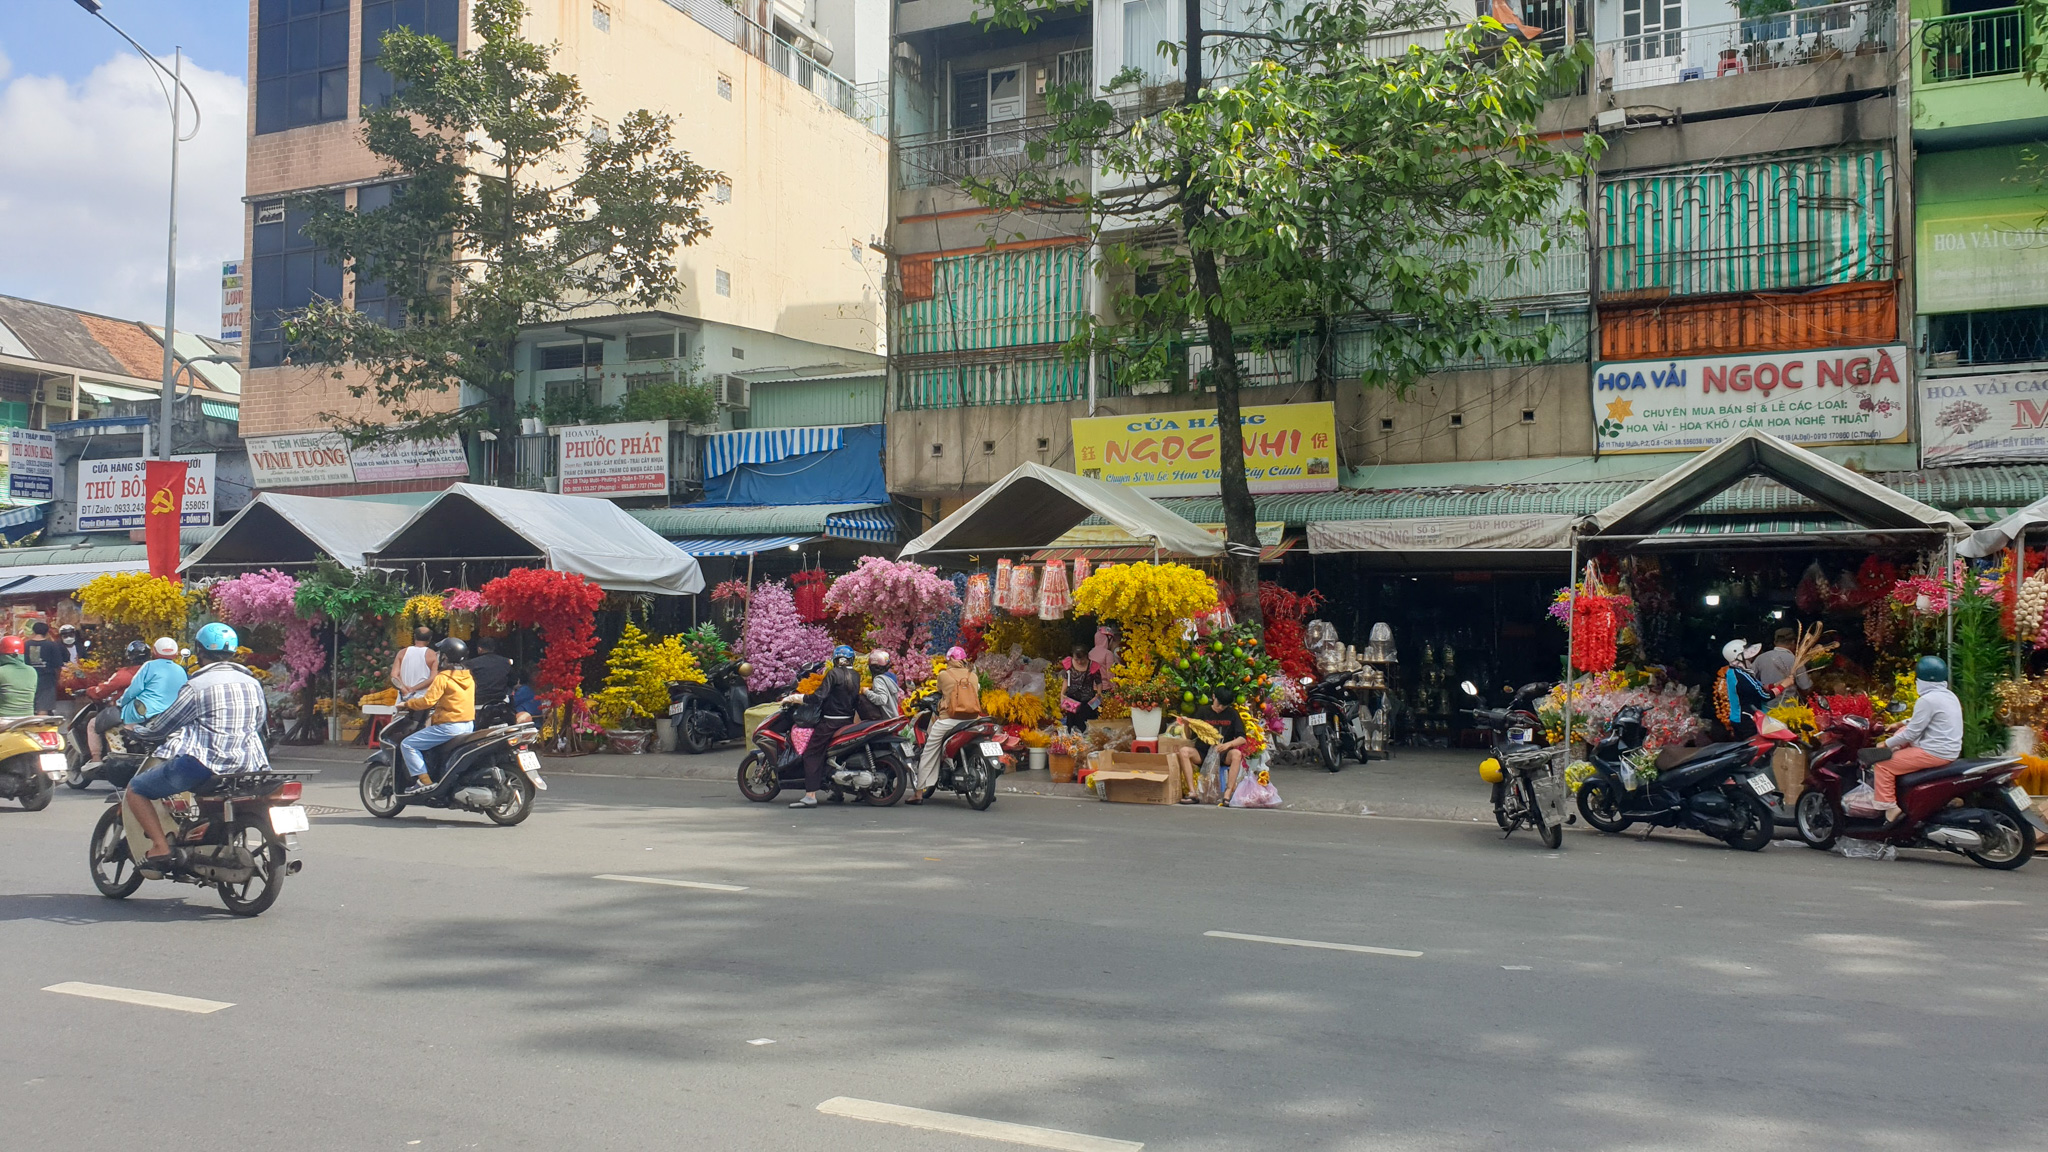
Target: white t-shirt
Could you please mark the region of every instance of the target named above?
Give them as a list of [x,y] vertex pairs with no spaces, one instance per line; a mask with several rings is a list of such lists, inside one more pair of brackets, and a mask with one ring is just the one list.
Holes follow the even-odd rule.
[[428,649],[424,646],[414,645],[408,647],[401,653],[398,676],[401,700],[409,699],[424,691],[431,681],[431,674],[427,660]]

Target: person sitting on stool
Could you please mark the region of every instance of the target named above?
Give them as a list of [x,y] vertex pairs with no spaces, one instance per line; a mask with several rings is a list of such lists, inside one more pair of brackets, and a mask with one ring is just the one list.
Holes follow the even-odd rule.
[[412,787],[402,794],[407,796],[423,794],[433,789],[425,764],[425,752],[474,731],[475,693],[473,676],[462,665],[468,654],[466,643],[457,637],[447,637],[435,645],[440,669],[421,693],[402,702],[401,707],[416,711],[432,710],[428,724],[402,741],[401,748],[406,768],[412,778]]
[[1896,821],[1902,814],[1896,795],[1896,779],[1903,774],[1949,765],[1962,754],[1963,718],[1959,700],[1949,686],[1949,670],[1944,660],[1934,656],[1922,656],[1916,665],[1917,699],[1910,719],[1894,726],[1884,745],[1893,751],[1889,757],[1873,765],[1875,802],[1889,820]]

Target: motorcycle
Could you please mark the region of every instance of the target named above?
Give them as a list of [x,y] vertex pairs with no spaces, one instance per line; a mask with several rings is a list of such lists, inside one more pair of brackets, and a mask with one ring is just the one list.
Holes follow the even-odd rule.
[[[905,733],[914,717],[897,716],[851,722],[838,731],[826,753],[825,784],[833,795],[842,799],[848,796],[879,806],[892,806],[904,796],[911,775]],[[804,784],[803,760],[790,739],[796,705],[785,703],[776,715],[763,722],[755,731],[753,748],[743,759],[736,774],[741,793],[752,802],[770,802],[786,787],[801,789]]]
[[300,803],[303,786],[299,778],[310,773],[265,771],[219,776],[198,793],[184,793],[153,804],[174,856],[166,871],[147,865],[147,841],[124,802],[125,789],[115,791],[91,835],[89,861],[95,887],[108,898],[126,899],[146,880],[157,879],[215,888],[224,906],[234,915],[254,917],[273,905],[287,876],[300,872],[303,861],[290,858],[299,834],[310,827],[306,810]]
[[0,795],[18,800],[25,811],[40,811],[50,804],[56,780],[64,777],[68,768],[59,718],[51,715],[0,719]]
[[1338,772],[1346,757],[1365,763],[1367,758],[1362,729],[1361,702],[1354,689],[1358,672],[1338,672],[1323,677],[1320,681],[1306,675],[1300,679],[1307,702],[1307,720],[1319,761],[1330,773]]
[[378,819],[394,818],[407,806],[478,811],[500,826],[518,825],[530,814],[537,790],[546,790],[537,754],[531,750],[539,735],[532,723],[499,724],[461,736],[428,751],[425,760],[430,778],[436,782],[431,792],[416,796],[400,795],[401,740],[421,727],[426,713],[414,710],[387,723],[379,735],[379,748],[369,756],[358,787],[364,808]]
[[702,754],[722,742],[744,739],[745,733],[745,713],[751,701],[744,680],[753,673],[751,665],[745,662],[732,662],[712,667],[705,682],[670,680],[667,685],[670,702],[668,715],[674,727],[677,750],[693,755]]
[[[1001,722],[993,717],[981,716],[955,727],[946,734],[935,783],[922,792],[922,799],[928,799],[941,789],[954,790],[977,811],[986,810],[996,798],[998,778],[1009,760],[1000,742]],[[911,746],[911,764],[920,763],[930,726],[936,714],[937,697],[928,697],[913,707],[914,736]]]
[[106,754],[96,763],[92,762],[86,732],[104,709],[119,707],[112,703],[95,703],[81,708],[65,726],[67,769],[64,779],[67,786],[75,790],[86,790],[94,781],[105,781],[117,789],[124,788],[141,767],[146,757],[141,751],[128,750],[117,729],[103,735],[107,743]]
[[1713,744],[1702,748],[1668,748],[1651,769],[1638,765],[1631,755],[1641,750],[1646,736],[1642,708],[1630,705],[1621,709],[1589,756],[1594,774],[1579,787],[1577,807],[1588,824],[1603,832],[1621,833],[1636,823],[1695,830],[1742,850],[1759,851],[1773,839],[1778,786],[1768,766],[1777,745],[1794,739],[1791,731],[1765,716],[1764,730],[1748,740]]
[[1812,848],[1828,850],[1842,837],[1906,848],[1940,849],[1961,854],[1987,869],[2014,870],[2030,860],[2041,834],[2048,834],[2048,824],[2036,810],[2025,788],[2011,782],[2023,767],[2015,757],[1955,761],[1948,765],[1899,775],[1895,783],[1903,818],[1889,825],[1884,816],[1858,816],[1843,808],[1844,792],[1867,780],[1860,753],[1874,742],[1877,733],[1869,719],[1854,715],[1832,718],[1824,735],[1831,738],[1808,761],[1803,790],[1794,805],[1794,825],[1802,841]]
[[[1549,691],[1551,684],[1537,681],[1518,688],[1507,707],[1500,709],[1465,709],[1479,725],[1494,733],[1493,754],[1480,764],[1481,777],[1492,785],[1492,801],[1498,825],[1506,836],[1526,825],[1536,831],[1544,847],[1554,850],[1562,845],[1564,825],[1569,821],[1563,772],[1568,749],[1543,747],[1543,728],[1534,710],[1533,700]],[[1481,693],[1471,681],[1463,681],[1460,688],[1468,696],[1481,700]]]

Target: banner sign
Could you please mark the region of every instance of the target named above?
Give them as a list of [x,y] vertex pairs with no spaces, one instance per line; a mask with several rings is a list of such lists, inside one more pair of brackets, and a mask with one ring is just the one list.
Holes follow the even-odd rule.
[[[126,531],[145,527],[146,497],[146,462],[140,458],[79,460],[77,499],[79,532]],[[185,527],[211,527],[216,456],[210,453],[174,457],[188,464],[180,522]]]
[[221,340],[229,342],[238,342],[242,339],[246,302],[246,289],[243,281],[240,262],[231,261],[222,263],[222,291]]
[[[1080,476],[1140,488],[1148,495],[1208,495],[1220,492],[1217,415],[1212,409],[1076,419],[1071,421],[1076,470]],[[1333,402],[1244,407],[1240,412],[1247,480],[1252,493],[1331,491],[1338,487]]]
[[560,445],[558,470],[561,494],[612,497],[668,494],[668,428],[666,420],[649,422],[564,427],[558,430]]
[[190,466],[182,460],[147,460],[144,465],[145,487],[145,543],[150,575],[177,579],[185,482]]
[[1419,518],[1311,522],[1306,526],[1309,551],[1319,554],[1353,551],[1390,552],[1484,551],[1513,550],[1569,551],[1572,527],[1578,517],[1559,514],[1506,514]]
[[1953,376],[1920,380],[1920,429],[1923,463],[1927,466],[2048,460],[2048,372],[2023,372],[1970,376]]
[[460,438],[452,434],[436,440],[405,440],[354,448],[351,457],[355,482],[368,482],[456,477],[468,478],[469,466]]
[[252,437],[245,440],[255,486],[260,489],[351,483],[356,479],[347,442],[336,432],[319,432],[267,437]]
[[1709,449],[1749,427],[1801,445],[1888,442],[1907,436],[1907,350],[1902,344],[1880,347],[1840,348],[1647,362],[1618,362],[1595,365],[1593,394],[1596,431],[1602,452],[1669,452]]
[[54,498],[57,468],[53,432],[11,427],[8,432],[8,496],[16,500],[48,500]]

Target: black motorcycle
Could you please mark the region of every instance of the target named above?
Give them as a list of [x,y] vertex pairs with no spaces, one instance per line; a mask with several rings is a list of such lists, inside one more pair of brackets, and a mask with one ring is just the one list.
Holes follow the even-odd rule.
[[702,754],[722,742],[741,740],[745,735],[745,712],[751,702],[745,682],[753,670],[747,662],[729,662],[711,668],[705,682],[673,680],[666,683],[670,699],[668,714],[675,731],[677,750],[693,755]]
[[401,740],[422,726],[426,712],[412,711],[389,722],[379,734],[379,748],[369,756],[359,787],[362,804],[371,815],[385,819],[395,817],[408,805],[478,811],[499,825],[517,825],[530,814],[536,791],[546,789],[532,745],[539,737],[532,723],[494,725],[451,740],[426,752],[425,762],[434,786],[430,792],[415,796],[404,795],[399,780],[409,780],[402,767]]
[[1353,690],[1353,681],[1360,674],[1353,672],[1339,672],[1325,676],[1319,681],[1306,677],[1301,678],[1307,703],[1306,717],[1319,762],[1331,773],[1339,771],[1345,758],[1366,762],[1365,742],[1362,737],[1361,702]]
[[1589,757],[1594,774],[1579,786],[1577,809],[1590,825],[1606,833],[1621,833],[1639,821],[1653,827],[1673,827],[1697,831],[1742,850],[1759,851],[1771,841],[1775,825],[1773,807],[1779,790],[1769,766],[1768,738],[1666,750],[1651,763],[1640,754],[1647,736],[1641,707],[1629,706],[1620,710]]
[[[1492,786],[1491,797],[1497,823],[1507,836],[1525,825],[1534,829],[1545,847],[1555,850],[1561,846],[1564,825],[1569,822],[1563,773],[1566,748],[1545,748],[1544,730],[1535,711],[1535,701],[1552,688],[1548,682],[1531,682],[1514,691],[1508,706],[1498,709],[1466,709],[1478,725],[1492,733],[1492,756],[1481,765],[1481,774]],[[1479,700],[1481,693],[1470,680],[1460,683],[1465,694]]]
[[147,750],[135,747],[132,740],[124,741],[118,728],[102,735],[106,742],[106,753],[97,763],[93,763],[87,740],[87,732],[95,720],[106,708],[118,708],[117,704],[92,702],[80,708],[66,725],[66,743],[67,771],[63,780],[68,787],[77,790],[88,789],[94,781],[104,781],[117,789],[125,788],[147,758]]

